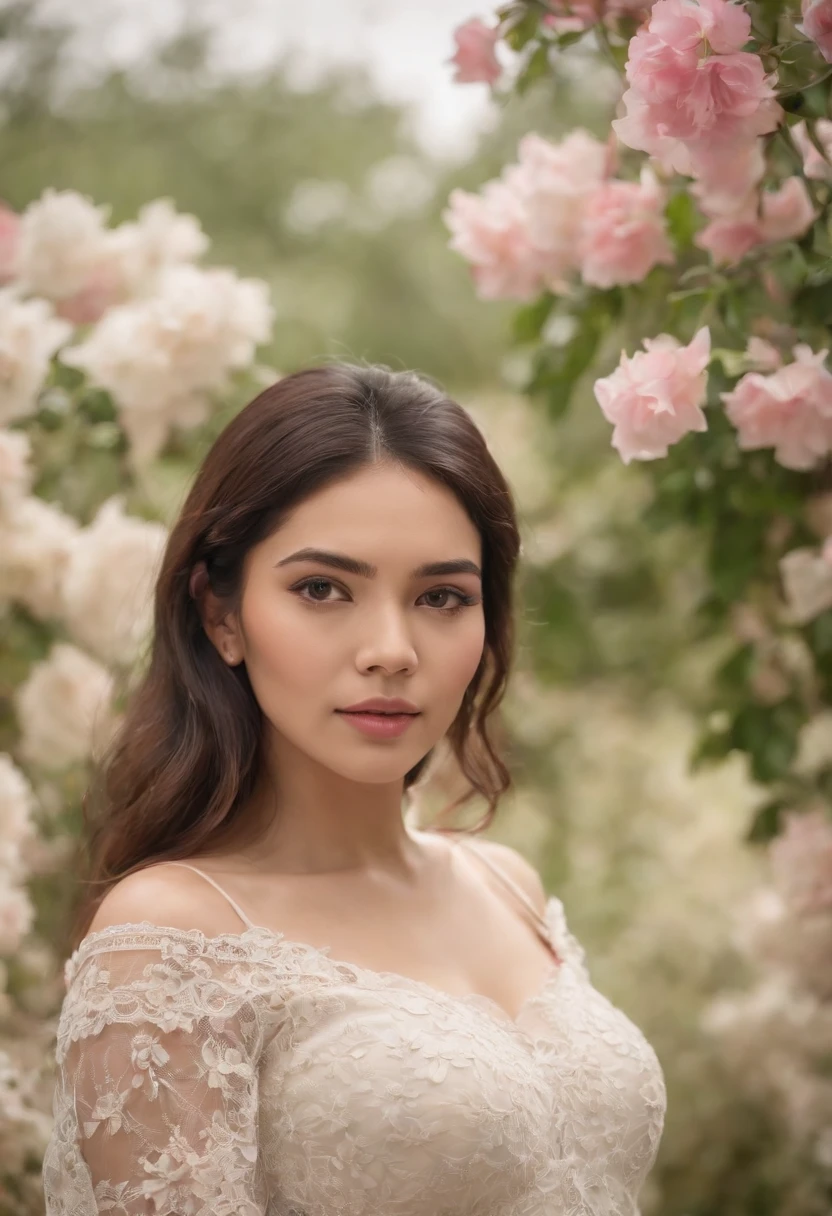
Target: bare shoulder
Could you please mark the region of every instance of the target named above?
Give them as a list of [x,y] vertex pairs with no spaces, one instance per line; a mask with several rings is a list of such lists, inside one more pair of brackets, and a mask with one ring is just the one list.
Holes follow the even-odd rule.
[[180,866],[159,863],[135,872],[118,881],[107,893],[97,909],[89,930],[93,932],[116,925],[147,923],[161,927],[190,930],[197,929],[209,936],[238,932],[244,927],[223,896],[199,875]]
[[547,901],[547,894],[537,869],[519,852],[510,846],[480,837],[467,837],[470,842],[498,866],[521,887],[541,914],[545,913]]

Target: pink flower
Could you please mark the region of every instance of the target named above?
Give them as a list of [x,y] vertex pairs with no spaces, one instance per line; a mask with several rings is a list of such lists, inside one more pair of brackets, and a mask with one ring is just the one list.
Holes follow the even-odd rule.
[[753,366],[755,370],[767,372],[777,370],[782,364],[782,357],[779,351],[773,344],[758,336],[753,336],[748,339],[745,355],[747,362]]
[[582,279],[587,283],[602,288],[641,281],[654,266],[660,263],[671,264],[674,259],[668,240],[663,210],[664,194],[648,167],[642,170],[640,183],[612,180],[603,183],[589,196],[582,225],[579,252]]
[[499,26],[489,27],[479,18],[472,18],[454,31],[454,38],[456,45],[456,52],[449,62],[457,66],[453,80],[458,83],[486,83],[492,86],[499,77],[502,69],[495,53],[495,46],[499,38]]
[[754,371],[742,377],[732,391],[721,395],[728,417],[738,431],[738,446],[743,450],[773,447],[776,460],[785,467],[795,469],[811,469],[832,450],[832,376],[823,365],[828,351],[813,353],[808,346],[799,345],[794,348],[795,361],[780,368],[768,376]]
[[819,180],[832,180],[832,121],[825,119],[817,119],[814,124],[814,132],[818,142],[823,149],[823,155],[811,140],[805,119],[790,127],[790,133],[803,158],[803,170],[807,178]]
[[472,271],[478,294],[482,299],[497,299],[532,300],[543,287],[540,268],[541,261],[529,239],[526,211],[518,195],[501,180],[487,182],[480,194],[474,194],[458,189],[452,191],[443,218],[452,234],[449,246],[472,263]]
[[800,813],[792,812],[786,815],[785,830],[770,843],[769,852],[775,884],[790,908],[798,914],[832,911],[832,821],[823,811],[809,811]]
[[0,203],[0,282],[5,283],[14,278],[17,272],[17,264],[20,233],[20,217],[11,209]]
[[650,460],[665,456],[669,447],[690,431],[706,431],[707,424],[702,408],[705,399],[707,380],[707,367],[710,357],[710,332],[705,326],[698,331],[688,346],[682,346],[670,334],[644,340],[645,350],[628,357],[623,353],[618,368],[610,375],[594,383],[595,396],[605,417],[614,424],[612,443],[626,464],[633,460]]
[[[759,208],[757,197],[753,195],[734,213],[716,216],[695,238],[695,243],[710,252],[716,263],[736,263],[757,245],[794,238],[803,234],[815,220],[816,214],[802,178],[790,177],[775,191],[763,191],[759,197]],[[712,202],[711,196],[694,188],[694,193],[699,193],[701,208],[707,212]]]
[[802,0],[801,9],[803,21],[802,26],[798,26],[807,37],[814,41],[826,61],[832,63],[832,0]]
[[522,201],[527,219],[529,240],[539,252],[540,271],[547,285],[558,291],[577,267],[579,235],[587,201],[609,173],[611,154],[608,146],[579,127],[557,144],[532,133],[522,137],[518,150],[518,163],[505,171],[505,181]]
[[804,234],[814,221],[817,214],[810,199],[803,178],[796,176],[788,178],[776,191],[764,191],[761,197],[761,226],[765,242],[769,242],[796,238]]
[[752,249],[762,243],[764,239],[760,224],[754,211],[747,209],[737,215],[719,217],[713,220],[695,236],[694,244],[710,252],[715,262],[719,264],[730,264],[738,262]]
[[737,146],[718,147],[699,146],[691,159],[691,170],[697,180],[690,188],[705,215],[715,219],[721,215],[735,215],[752,197],[756,200],[755,191],[765,174],[766,164],[762,139],[758,138]]
[[783,115],[774,95],[775,78],[767,76],[759,56],[740,50],[749,37],[750,21],[743,7],[724,0],[657,0],[648,23],[631,39],[626,74],[630,85],[622,99],[625,114],[612,123],[617,135],[625,145],[650,153],[677,172],[692,175],[706,174],[716,157],[726,159],[777,127]]
[[741,50],[750,37],[751,18],[742,5],[721,0],[702,0],[697,4],[682,0],[659,0],[652,8],[650,30],[665,43],[682,51],[697,50],[704,39],[713,51],[723,54]]

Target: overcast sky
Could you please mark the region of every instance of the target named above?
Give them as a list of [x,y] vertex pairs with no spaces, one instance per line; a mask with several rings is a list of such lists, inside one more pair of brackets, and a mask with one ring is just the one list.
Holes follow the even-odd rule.
[[[476,14],[491,21],[496,4],[474,0],[189,0],[217,31],[213,55],[216,68],[239,70],[261,67],[288,54],[297,84],[310,83],[331,64],[365,64],[379,94],[386,99],[406,103],[413,108],[413,129],[420,141],[436,155],[465,155],[479,132],[493,121],[494,109],[486,85],[454,85],[447,59],[453,52],[453,30],[459,23]],[[40,0],[45,19],[62,18],[75,26],[74,55],[87,76],[114,62],[126,67],[142,57],[147,48],[177,32],[186,5],[178,0]]]

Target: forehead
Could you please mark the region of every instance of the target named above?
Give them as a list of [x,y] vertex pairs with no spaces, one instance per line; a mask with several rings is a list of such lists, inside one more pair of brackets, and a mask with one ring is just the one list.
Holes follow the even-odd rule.
[[[454,547],[454,556],[479,555],[480,538],[476,527],[452,490],[419,471],[390,464],[368,466],[321,489],[297,505],[270,539],[280,549],[296,543],[325,545],[359,556],[366,555],[358,550],[415,550]],[[443,556],[432,552],[430,556]]]

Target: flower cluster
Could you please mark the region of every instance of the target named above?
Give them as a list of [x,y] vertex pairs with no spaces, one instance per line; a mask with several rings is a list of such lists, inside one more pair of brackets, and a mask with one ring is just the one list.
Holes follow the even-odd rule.
[[[142,208],[137,221],[107,228],[107,211],[75,192],[48,190],[19,216],[4,208],[0,214],[0,278],[6,285],[0,292],[0,345],[4,372],[0,386],[0,425],[34,413],[53,356],[87,373],[89,381],[111,393],[136,468],[144,466],[161,451],[173,427],[189,428],[205,420],[213,393],[226,389],[229,374],[251,364],[256,347],[268,339],[274,315],[265,282],[240,278],[228,269],[205,269],[194,263],[208,248],[208,240],[194,216],[178,214],[167,200],[158,200]],[[80,341],[66,345],[77,326],[87,327]]]
[[557,144],[531,133],[520,140],[517,164],[508,165],[499,179],[487,183],[478,195],[457,188],[451,194],[444,218],[452,235],[451,246],[469,260],[480,297],[531,300],[544,289],[560,292],[567,290],[570,280],[579,275],[585,282],[602,288],[641,281],[656,264],[673,262],[664,216],[665,194],[648,167],[637,182],[611,178],[611,148],[583,130],[576,130]]
[[766,1101],[776,1100],[795,1139],[808,1148],[818,1164],[828,1169],[832,1162],[829,1128],[832,1123],[832,1087],[825,1064],[832,1049],[832,906],[832,821],[822,809],[787,815],[784,831],[769,847],[771,883],[759,889],[740,913],[735,943],[758,974],[749,991],[719,996],[704,1010],[703,1026],[719,1043],[741,1086]]
[[729,0],[657,0],[647,24],[630,41],[626,73],[629,86],[622,99],[625,114],[612,125],[624,145],[650,153],[674,171],[694,177],[715,188],[723,186],[726,173],[746,172],[746,189],[755,183],[755,153],[761,136],[776,129],[784,114],[775,96],[774,79],[766,74],[760,57],[742,49],[750,38],[751,20],[746,8]]

